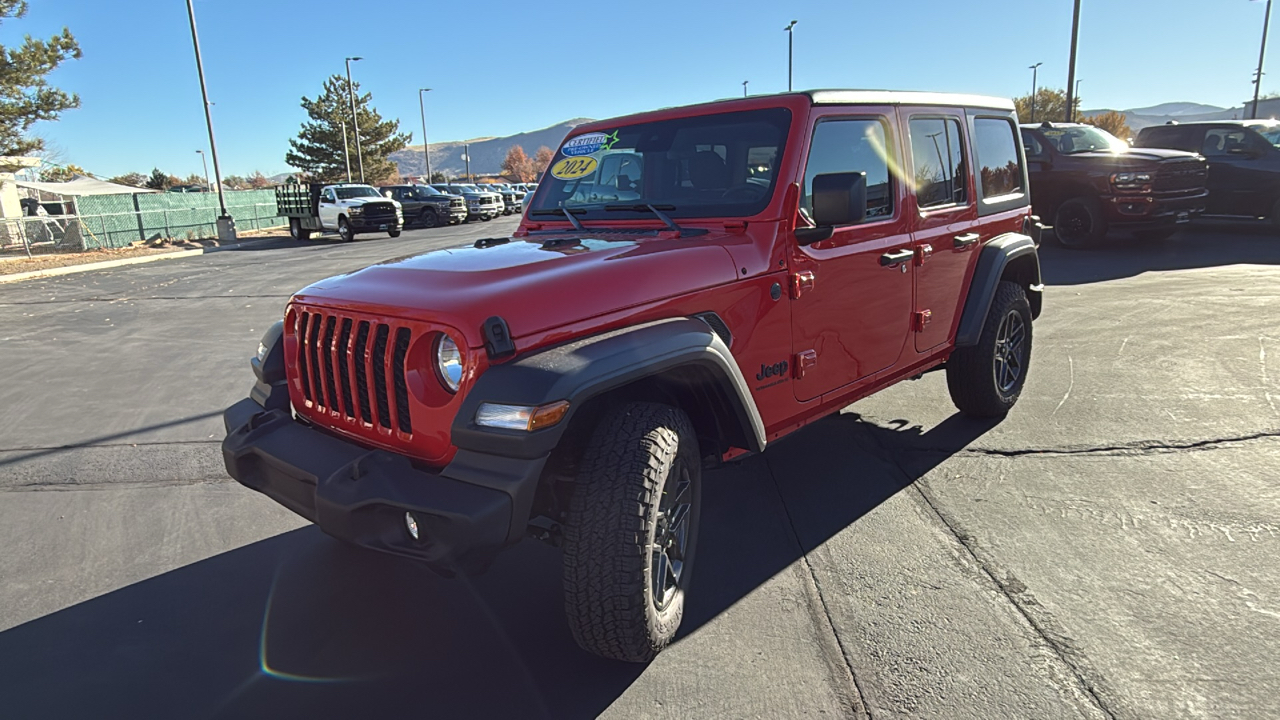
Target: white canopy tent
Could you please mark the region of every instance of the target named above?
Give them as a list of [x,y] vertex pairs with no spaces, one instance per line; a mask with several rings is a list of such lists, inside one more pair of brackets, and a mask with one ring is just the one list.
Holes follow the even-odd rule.
[[127,186],[78,175],[68,182],[42,182],[19,180],[15,180],[15,184],[20,187],[63,196],[88,196],[145,193],[154,193],[156,190]]

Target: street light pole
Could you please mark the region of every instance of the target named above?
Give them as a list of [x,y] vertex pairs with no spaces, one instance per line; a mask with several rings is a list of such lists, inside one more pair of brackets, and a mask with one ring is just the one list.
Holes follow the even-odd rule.
[[[1078,102],[1080,97],[1080,90],[1079,92],[1080,83],[1082,83],[1082,79],[1077,79],[1075,85],[1075,89],[1074,102]],[[1069,113],[1070,121],[1073,122],[1075,121],[1074,112],[1074,106],[1072,106]]]
[[1044,63],[1040,62],[1028,67],[1033,70],[1033,89],[1030,102],[1030,122],[1034,124],[1036,116],[1036,97],[1038,90],[1038,68]]
[[203,169],[204,169],[204,175],[206,182],[206,188],[208,189],[210,185],[208,173],[208,167],[204,151],[202,150],[195,150],[201,156]]
[[426,171],[426,177],[425,184],[432,183],[429,153],[429,146],[427,142],[427,133],[425,119],[424,93],[431,91],[431,88],[419,88],[420,111],[422,123],[424,150],[424,155]]
[[464,143],[464,152],[463,157],[465,164],[465,169],[468,182],[469,184],[471,181],[471,175],[469,167],[469,145]]
[[794,36],[793,29],[798,21],[792,20],[787,27],[783,28],[788,34],[788,92],[792,91],[793,55],[793,44]]
[[344,151],[344,157],[345,161],[347,182],[350,183],[352,180],[349,153],[349,148],[347,140],[347,134],[345,121],[340,121],[342,132]]
[[744,80],[742,83],[743,87],[744,98],[748,96],[748,91],[747,87],[749,81]]
[[1081,0],[1075,0],[1070,51],[1068,78],[1066,90],[1066,109],[1065,114],[1067,121],[1071,121],[1074,117],[1075,98],[1074,93],[1079,27],[1080,22]]
[[365,183],[365,176],[363,164],[361,141],[354,97],[354,91],[351,76],[350,62],[355,61],[360,61],[362,57],[345,57],[350,105],[353,122],[353,128],[356,144],[358,163],[361,182]]
[[204,107],[213,163],[221,214],[217,221],[219,240],[235,240],[235,235],[234,221],[227,212],[222,186],[220,171],[210,107],[204,75],[202,61],[192,0],[187,0],[187,6],[195,56]]
[[1258,116],[1258,109],[1265,54],[1271,10],[1271,0],[1267,0],[1265,13],[1261,47],[1258,65],[1255,77],[1255,91],[1252,106],[1251,118],[1255,120]]

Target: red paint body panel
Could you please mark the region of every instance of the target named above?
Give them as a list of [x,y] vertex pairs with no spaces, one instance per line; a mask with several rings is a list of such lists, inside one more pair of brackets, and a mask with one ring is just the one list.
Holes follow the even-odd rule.
[[[795,239],[799,190],[814,122],[832,116],[882,116],[895,135],[890,151],[897,169],[908,167],[904,107],[813,106],[808,96],[797,94],[723,102],[661,111],[575,127],[574,135],[607,130],[617,124],[784,106],[793,114],[784,153],[776,162],[777,186],[765,209],[752,217],[680,219],[681,227],[707,230],[706,234],[681,238],[651,233],[663,226],[658,220],[591,222],[579,233],[560,217],[523,221],[514,238],[483,247],[468,246],[399,259],[318,282],[294,295],[286,321],[285,352],[291,399],[300,416],[352,438],[441,467],[455,454],[448,432],[464,396],[487,366],[481,324],[494,314],[506,319],[519,355],[571,340],[653,320],[716,312],[734,336],[731,350],[751,388],[769,440],[777,439],[855,400],[944,362],[952,348],[963,302],[982,244],[1001,233],[1018,231],[1029,207],[979,219],[975,204],[921,215],[906,182],[895,182],[895,214],[882,220],[835,230],[831,238],[802,248]],[[337,323],[368,321],[411,332],[404,368],[412,433],[389,429],[320,405],[304,389],[299,320],[302,312],[337,316]],[[464,375],[456,396],[441,389],[432,369],[433,341],[445,332],[464,349]],[[926,245],[934,250],[922,264],[881,265],[882,254]],[[951,237],[978,231],[982,240],[964,249],[953,248]],[[766,373],[764,369],[794,364],[804,354],[804,372]],[[928,309],[932,319],[922,332],[913,332],[913,316]],[[358,358],[351,339],[346,362],[371,364],[370,349]],[[795,298],[796,275],[812,272],[812,279]],[[343,359],[336,339],[327,346],[336,368]],[[591,233],[603,224],[612,232]]]

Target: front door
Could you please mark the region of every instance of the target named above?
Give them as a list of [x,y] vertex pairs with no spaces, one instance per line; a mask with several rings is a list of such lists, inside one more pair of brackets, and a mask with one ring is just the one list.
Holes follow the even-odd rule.
[[792,261],[793,325],[795,394],[798,400],[808,401],[893,366],[902,353],[909,332],[912,307],[912,250],[901,179],[892,169],[901,168],[901,149],[896,137],[896,112],[891,108],[861,110],[858,116],[841,116],[837,110],[818,118],[812,133],[802,186],[801,214],[811,218],[812,179],[820,174],[858,172],[866,174],[867,212],[863,223],[835,228],[832,237],[805,247],[795,246]]
[[320,197],[319,208],[319,215],[321,224],[323,228],[333,229],[337,227],[338,209],[336,203],[336,196],[333,188],[327,188],[322,193]]
[[925,352],[948,340],[960,304],[965,278],[982,240],[978,232],[971,166],[964,130],[964,116],[961,110],[916,109],[900,109],[906,119],[913,181],[917,191],[914,196],[915,294],[915,350]]

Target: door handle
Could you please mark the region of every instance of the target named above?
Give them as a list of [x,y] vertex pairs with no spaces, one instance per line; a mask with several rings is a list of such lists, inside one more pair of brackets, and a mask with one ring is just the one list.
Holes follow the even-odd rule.
[[976,233],[968,233],[953,237],[954,248],[962,248],[974,244],[980,240],[980,235]]
[[911,260],[915,255],[914,251],[908,248],[882,254],[879,261],[881,266],[894,266]]

